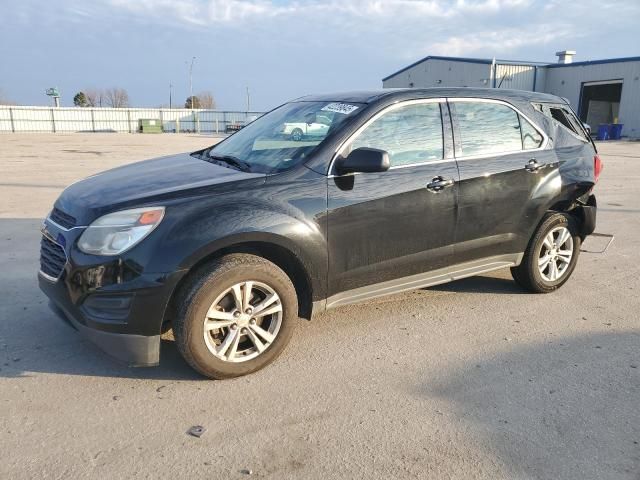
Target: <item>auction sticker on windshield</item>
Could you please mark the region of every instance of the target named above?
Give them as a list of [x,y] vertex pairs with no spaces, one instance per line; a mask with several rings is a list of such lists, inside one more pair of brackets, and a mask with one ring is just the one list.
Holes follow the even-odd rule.
[[347,115],[359,108],[359,106],[350,104],[343,103],[339,103],[335,102],[336,103],[331,103],[325,106],[320,110],[344,114]]

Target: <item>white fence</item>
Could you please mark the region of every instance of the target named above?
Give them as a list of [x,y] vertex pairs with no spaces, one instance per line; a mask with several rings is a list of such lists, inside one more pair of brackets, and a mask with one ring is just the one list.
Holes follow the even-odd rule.
[[195,109],[111,108],[86,108],[11,106],[0,106],[0,132],[125,132],[134,133],[139,131],[139,119],[153,119],[161,123],[163,132],[229,133],[242,127],[262,114],[261,112],[248,112]]

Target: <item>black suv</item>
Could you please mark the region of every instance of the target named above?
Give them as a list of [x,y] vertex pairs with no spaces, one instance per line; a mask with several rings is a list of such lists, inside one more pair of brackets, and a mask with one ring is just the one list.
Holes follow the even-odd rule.
[[[602,166],[587,132],[564,100],[547,94],[493,89],[436,89],[363,92],[305,97],[280,106],[214,146],[201,151],[150,160],[110,170],[69,186],[56,202],[42,229],[39,283],[57,311],[105,351],[132,365],[158,365],[161,334],[172,328],[178,349],[191,366],[207,377],[224,378],[251,373],[274,360],[290,340],[298,316],[309,319],[315,312],[388,294],[434,285],[509,266],[516,282],[531,292],[551,292],[566,282],[575,268],[582,240],[595,228],[596,204],[592,191]],[[328,124],[324,132],[304,136],[290,125]]]

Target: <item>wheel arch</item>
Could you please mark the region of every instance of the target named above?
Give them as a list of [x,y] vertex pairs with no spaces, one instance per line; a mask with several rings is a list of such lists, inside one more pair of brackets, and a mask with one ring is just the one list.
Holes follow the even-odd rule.
[[569,215],[574,219],[578,226],[580,235],[582,242],[589,235],[595,231],[597,204],[595,195],[589,195],[585,201],[571,201],[565,200],[557,202],[550,206],[543,216],[541,222],[551,213],[565,213]]
[[298,302],[298,316],[310,320],[312,314],[314,285],[309,267],[300,255],[284,242],[278,241],[271,238],[260,238],[258,239],[238,239],[221,243],[196,260],[188,269],[187,273],[182,277],[173,290],[163,317],[162,330],[166,331],[170,326],[177,311],[176,301],[182,288],[187,285],[192,277],[206,267],[211,261],[228,254],[237,253],[252,254],[266,259],[281,268],[290,279],[295,289]]

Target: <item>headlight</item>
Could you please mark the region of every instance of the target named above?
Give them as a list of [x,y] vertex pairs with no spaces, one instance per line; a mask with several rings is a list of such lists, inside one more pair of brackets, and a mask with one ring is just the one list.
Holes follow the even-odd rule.
[[122,253],[136,245],[152,232],[159,224],[164,217],[165,207],[150,207],[126,210],[104,215],[93,222],[82,234],[78,242],[79,249],[85,253],[97,255],[117,255]]

